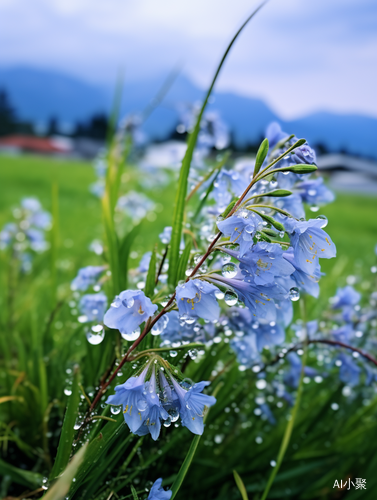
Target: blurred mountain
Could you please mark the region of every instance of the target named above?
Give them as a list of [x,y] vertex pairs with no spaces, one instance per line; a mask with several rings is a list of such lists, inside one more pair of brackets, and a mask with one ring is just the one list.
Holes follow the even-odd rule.
[[[320,144],[330,151],[345,151],[350,154],[377,157],[377,119],[360,115],[347,114],[343,115],[326,112],[320,112],[290,121],[281,120],[263,101],[230,93],[215,92],[213,101],[208,107],[217,110],[224,121],[229,125],[236,145],[242,147],[256,143],[262,136],[267,125],[272,121],[279,121],[285,131],[307,139],[313,144]],[[46,123],[54,116],[62,123],[72,123],[86,120],[96,114],[110,111],[114,88],[96,85],[59,72],[23,66],[22,67],[0,68],[0,89],[5,89],[20,119]],[[144,129],[151,140],[162,140],[172,133],[178,122],[177,104],[200,101],[203,97],[203,91],[195,86],[188,78],[181,74],[176,80],[161,104],[153,112],[145,123]],[[126,83],[123,95],[122,114],[141,111],[148,105],[161,87],[163,79],[156,78],[145,81]]]

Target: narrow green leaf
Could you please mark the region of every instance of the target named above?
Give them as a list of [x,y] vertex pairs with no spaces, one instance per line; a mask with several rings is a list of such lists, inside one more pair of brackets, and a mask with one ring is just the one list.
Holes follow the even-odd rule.
[[244,27],[261,8],[264,4],[263,2],[247,19],[242,25],[233,38],[227,48],[221,60],[205,98],[194,128],[189,137],[187,149],[182,162],[175,201],[172,225],[172,231],[170,247],[170,252],[168,276],[168,284],[175,286],[177,279],[179,256],[180,243],[181,239],[185,202],[187,191],[188,177],[192,159],[198,136],[200,129],[201,120],[209,98],[221,69],[231,48]]
[[86,442],[75,455],[72,460],[67,466],[63,473],[56,482],[50,489],[44,497],[43,496],[44,500],[63,500],[66,496],[68,492],[72,482],[77,472],[79,467],[83,461],[84,457],[88,445]]
[[50,474],[50,480],[55,479],[64,470],[68,463],[70,456],[75,433],[74,426],[77,418],[80,399],[79,378],[80,375],[78,367],[75,367],[74,376],[72,386],[72,393],[69,398],[65,415],[57,453],[53,468]]
[[102,204],[106,237],[107,241],[108,251],[108,256],[111,273],[113,287],[112,288],[112,296],[116,295],[121,292],[120,285],[119,258],[118,247],[118,241],[115,230],[111,207],[111,202],[109,193],[106,191],[102,199]]
[[234,200],[229,203],[231,204],[229,204],[221,215],[222,218],[223,216],[224,220],[232,210],[237,202],[239,200],[237,199]]
[[56,278],[57,270],[56,265],[58,248],[59,228],[59,217],[58,200],[59,202],[58,185],[56,181],[52,185],[51,197],[52,199],[52,225],[50,235],[51,245],[50,249],[51,261],[51,293],[52,305],[54,308],[56,301],[56,291],[57,285]]
[[0,458],[0,476],[3,477],[10,476],[13,482],[17,484],[22,485],[33,490],[41,487],[43,478],[41,474],[34,472],[17,468],[4,461]]
[[233,470],[233,473],[236,484],[241,494],[243,500],[248,500],[248,497],[246,489],[242,480],[236,470]]
[[190,239],[186,244],[184,251],[183,251],[179,261],[178,270],[178,276],[177,281],[183,280],[186,278],[185,271],[186,273],[187,266],[189,259],[192,246],[192,242]]
[[134,226],[131,230],[123,239],[119,246],[119,261],[121,272],[120,280],[121,288],[118,292],[127,288],[128,277],[128,273],[129,257],[131,250],[133,244],[136,237],[139,233],[144,222],[143,219],[138,225]]
[[131,489],[133,498],[133,500],[139,500],[139,498],[137,494],[137,492],[133,485],[131,485]]
[[147,275],[145,287],[144,292],[146,296],[151,297],[153,296],[154,292],[156,277],[156,247],[154,247],[151,257]]
[[212,191],[217,178],[219,176],[220,170],[218,170],[215,175],[206,192],[204,197],[201,199],[194,216],[192,221],[196,221],[200,214],[202,209],[206,203],[207,200],[209,196]]
[[256,210],[252,210],[278,230],[280,231],[284,231],[285,229],[283,225],[272,217],[262,213]]
[[258,173],[268,153],[269,147],[269,142],[267,138],[265,138],[262,142],[258,150],[256,157],[254,170],[253,177],[255,177]]
[[266,241],[270,243],[271,243],[272,240],[263,232],[259,233],[259,234],[262,240]]

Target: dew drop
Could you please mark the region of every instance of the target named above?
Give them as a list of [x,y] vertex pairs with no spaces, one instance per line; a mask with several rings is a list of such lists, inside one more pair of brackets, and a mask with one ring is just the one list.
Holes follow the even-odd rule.
[[86,337],[88,342],[92,345],[96,345],[100,344],[103,340],[105,335],[105,332],[102,326],[100,333],[94,333],[91,331],[86,332]]
[[299,289],[295,287],[294,287],[290,289],[289,296],[291,301],[298,301],[300,297]]
[[110,411],[113,415],[118,415],[120,412],[122,408],[121,406],[111,406]]
[[122,338],[128,341],[133,341],[140,337],[140,328],[137,328],[137,329],[130,333],[121,333]]
[[238,295],[233,291],[227,291],[225,294],[224,299],[225,303],[229,306],[234,306],[237,304],[238,300]]

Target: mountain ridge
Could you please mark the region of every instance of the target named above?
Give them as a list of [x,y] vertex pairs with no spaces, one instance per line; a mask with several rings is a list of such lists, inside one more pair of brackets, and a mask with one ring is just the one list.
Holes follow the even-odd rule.
[[[251,143],[256,143],[262,136],[267,125],[272,121],[278,121],[286,131],[308,139],[313,144],[323,144],[330,152],[345,149],[351,154],[366,156],[377,158],[377,119],[357,114],[338,114],[322,110],[294,120],[283,120],[261,99],[247,97],[229,92],[218,92],[214,91],[214,102],[209,105],[210,109],[217,110],[231,130],[235,144],[240,147],[244,147]],[[51,117],[55,117],[61,122],[71,123],[79,121],[85,121],[94,114],[110,112],[114,89],[109,86],[93,84],[62,72],[25,66],[0,67],[0,89],[5,89],[20,119],[46,123]],[[177,103],[200,101],[205,93],[193,84],[185,75],[181,74],[176,79],[160,106],[155,109],[144,125],[145,133],[153,140],[164,140],[174,129],[178,122]],[[127,82],[124,88],[121,115],[143,110],[155,96],[164,80],[157,78],[146,81],[136,82]]]

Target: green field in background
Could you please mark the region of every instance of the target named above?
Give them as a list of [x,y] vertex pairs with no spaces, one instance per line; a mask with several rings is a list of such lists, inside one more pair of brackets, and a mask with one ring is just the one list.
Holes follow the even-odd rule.
[[[59,185],[59,211],[60,257],[71,260],[72,268],[69,272],[70,277],[74,275],[78,267],[96,262],[97,257],[88,251],[88,246],[93,239],[103,239],[100,200],[89,192],[89,187],[96,179],[94,171],[90,162],[79,161],[30,156],[7,157],[0,156],[0,184],[1,188],[0,207],[0,228],[12,218],[11,209],[17,205],[24,196],[37,196],[47,210],[51,210],[51,188],[53,181]],[[375,261],[374,248],[377,243],[377,198],[366,195],[355,195],[338,193],[335,202],[323,208],[316,214],[308,213],[312,218],[324,213],[329,219],[327,230],[337,247],[337,258],[329,261],[322,260],[322,267],[327,276],[321,281],[321,287],[327,296],[334,291],[336,284],[343,285],[347,275],[355,273],[361,266],[368,269]],[[164,226],[171,224],[175,190],[174,182],[162,188],[146,189],[145,193],[159,205],[161,210],[154,221],[147,221],[135,245],[140,253],[150,250]],[[134,189],[139,191],[138,180],[141,174],[135,168],[127,167],[122,190]],[[131,228],[125,227],[125,232]]]

